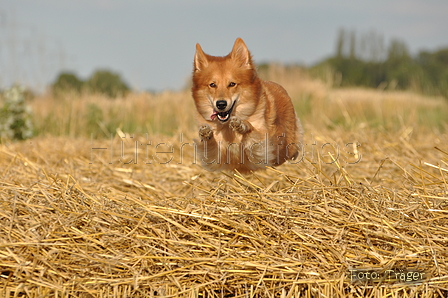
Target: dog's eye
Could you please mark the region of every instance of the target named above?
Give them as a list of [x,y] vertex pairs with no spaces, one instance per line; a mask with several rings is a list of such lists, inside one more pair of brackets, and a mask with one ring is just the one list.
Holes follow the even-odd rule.
[[236,86],[236,83],[232,82],[230,82],[228,86],[228,87],[232,87]]
[[214,83],[210,83],[209,85],[211,88],[215,88],[218,86]]

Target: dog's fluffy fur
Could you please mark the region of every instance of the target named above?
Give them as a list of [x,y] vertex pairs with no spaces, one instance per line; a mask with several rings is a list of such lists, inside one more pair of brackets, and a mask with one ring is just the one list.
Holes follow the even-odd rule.
[[194,59],[194,64],[192,94],[197,110],[200,140],[195,140],[198,156],[205,168],[210,171],[235,169],[243,173],[283,164],[286,160],[297,158],[302,139],[302,130],[300,122],[296,116],[292,102],[284,88],[275,83],[261,80],[258,76],[250,53],[243,40],[238,37],[231,52],[226,57],[218,57],[205,54],[199,44],[196,45],[196,53]]

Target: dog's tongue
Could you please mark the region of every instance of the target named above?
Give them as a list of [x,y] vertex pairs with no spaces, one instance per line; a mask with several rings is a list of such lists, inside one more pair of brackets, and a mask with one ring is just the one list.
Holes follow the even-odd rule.
[[214,120],[217,116],[218,112],[214,111],[212,115],[210,116],[211,120]]

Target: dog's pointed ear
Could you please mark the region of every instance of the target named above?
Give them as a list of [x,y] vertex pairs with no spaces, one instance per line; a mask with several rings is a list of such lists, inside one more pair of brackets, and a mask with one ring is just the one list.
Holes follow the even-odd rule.
[[194,59],[194,71],[199,71],[205,68],[208,64],[208,60],[206,55],[203,51],[198,42],[196,45],[196,51]]
[[242,67],[246,67],[252,69],[253,67],[251,54],[243,40],[241,38],[237,38],[235,42],[230,56],[240,62]]

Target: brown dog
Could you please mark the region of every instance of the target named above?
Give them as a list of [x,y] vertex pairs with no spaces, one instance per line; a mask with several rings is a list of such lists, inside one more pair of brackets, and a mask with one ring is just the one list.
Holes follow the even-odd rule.
[[202,164],[209,171],[235,169],[243,173],[283,164],[286,160],[297,158],[302,139],[302,128],[299,120],[296,116],[292,102],[284,88],[275,83],[261,80],[258,76],[250,53],[243,40],[238,37],[231,52],[226,57],[218,57],[205,54],[199,44],[196,45],[196,53],[194,59],[194,63],[192,95],[197,109],[200,126],[199,131],[200,141],[195,141]]

